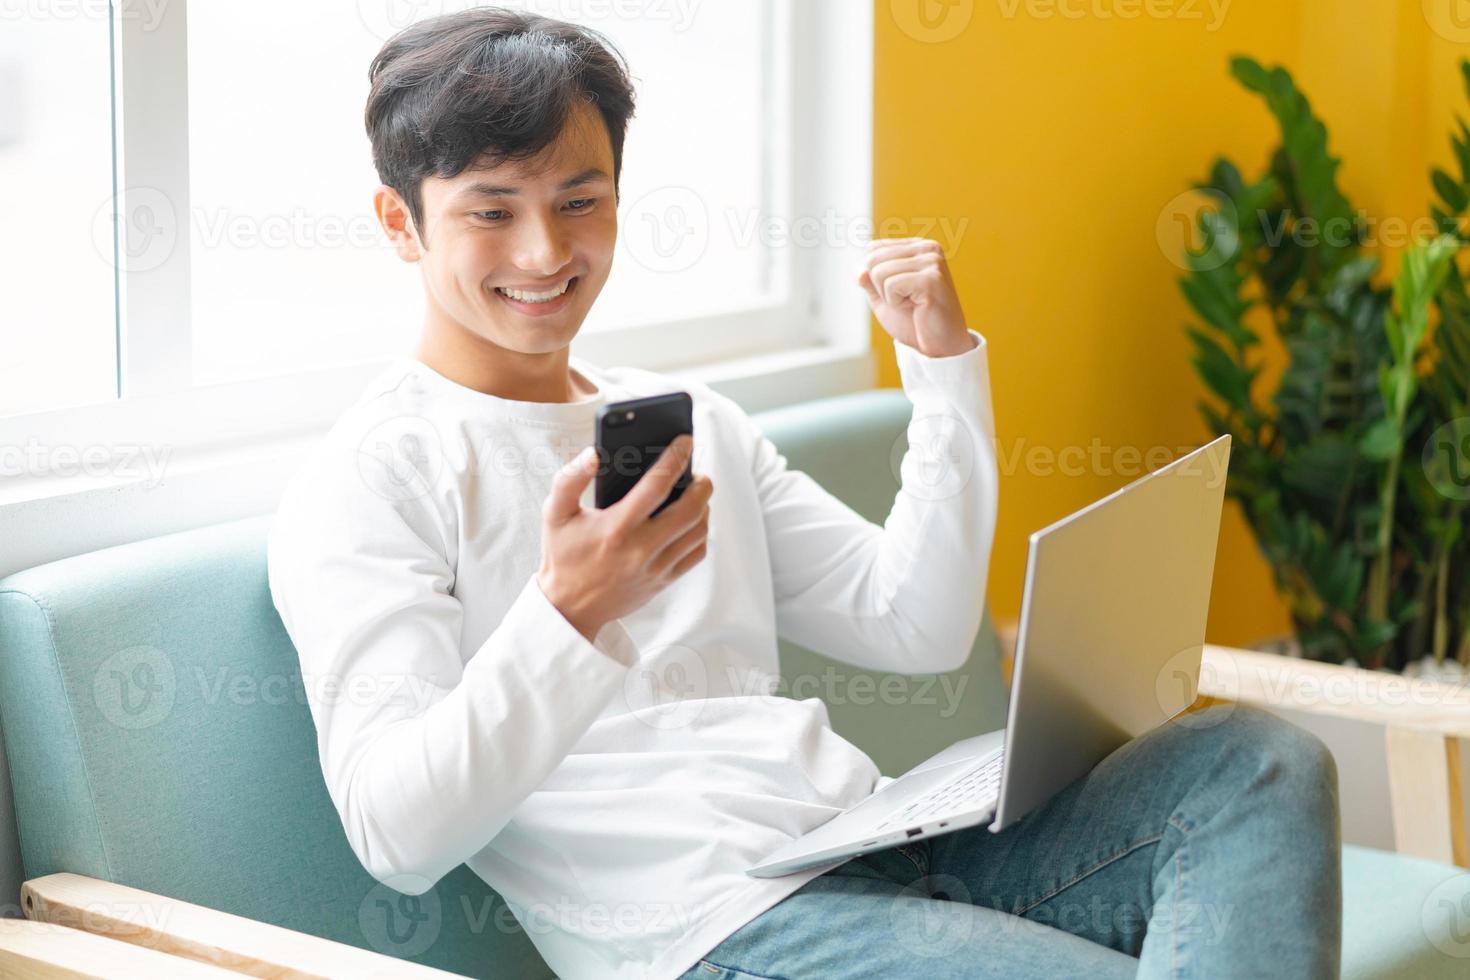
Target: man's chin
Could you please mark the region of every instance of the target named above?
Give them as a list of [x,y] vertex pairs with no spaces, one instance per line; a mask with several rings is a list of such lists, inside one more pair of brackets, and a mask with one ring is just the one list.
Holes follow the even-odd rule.
[[548,354],[568,347],[579,332],[582,320],[571,316],[548,318],[544,321],[528,323],[525,319],[509,318],[502,315],[490,318],[488,323],[478,331],[482,337],[503,348],[527,355]]

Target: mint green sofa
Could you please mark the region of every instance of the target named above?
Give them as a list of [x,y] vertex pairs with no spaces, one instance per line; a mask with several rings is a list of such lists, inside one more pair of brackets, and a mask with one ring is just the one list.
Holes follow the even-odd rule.
[[[424,896],[402,896],[373,881],[350,850],[319,772],[315,738],[292,645],[271,605],[264,564],[268,516],[159,537],[44,565],[0,580],[0,712],[26,880],[64,871],[120,883],[469,976],[540,979],[551,974],[493,892],[462,865]],[[1470,962],[1446,954],[1452,940],[1422,926],[1425,901],[1460,901],[1470,911],[1470,887],[1447,891],[1456,869],[1351,847],[1346,854],[1346,976],[1360,978],[1466,976]],[[882,522],[897,487],[890,456],[911,411],[901,392],[887,388],[762,413],[757,419],[790,460],[872,520]],[[964,669],[943,679],[958,696],[958,711],[939,685],[901,705],[851,695],[829,706],[835,729],[871,754],[885,773],[896,774],[954,739],[1002,726],[1005,700],[993,635],[988,620]],[[856,670],[783,644],[784,676],[814,678],[835,669],[849,695]],[[796,696],[822,695],[830,686],[820,683]]]

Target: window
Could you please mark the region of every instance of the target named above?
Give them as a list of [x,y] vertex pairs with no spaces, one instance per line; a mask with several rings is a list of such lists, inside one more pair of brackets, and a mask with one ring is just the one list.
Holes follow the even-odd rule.
[[6,188],[4,236],[0,236],[0,295],[5,296],[0,318],[0,416],[116,397],[115,307],[112,220],[112,148],[109,31],[106,18],[78,16],[7,20],[0,14],[0,179]]
[[370,197],[378,185],[362,120],[369,63],[383,42],[357,20],[353,3],[304,3],[299,0],[256,0],[248,4],[191,2],[188,12],[188,166],[192,220],[190,228],[192,382],[211,384],[388,357],[411,348],[423,314],[417,269],[397,259],[377,224]]
[[[15,194],[0,278],[8,301],[0,329],[0,447],[30,441],[86,447],[153,444],[202,453],[301,436],[329,425],[391,356],[411,352],[423,314],[418,272],[394,256],[371,213],[371,193],[378,184],[362,122],[369,61],[405,14],[428,16],[470,6],[469,0],[263,0],[246,4],[113,2],[19,5],[0,15],[0,174]],[[588,25],[609,36],[628,58],[640,99],[625,147],[619,242],[612,274],[573,350],[590,360],[673,372],[710,369],[713,383],[734,359],[791,357],[779,370],[820,370],[813,384],[832,386],[867,364],[868,310],[852,280],[870,197],[871,11],[840,0],[532,0],[509,4]],[[731,392],[746,401],[757,383],[751,373],[730,375]]]

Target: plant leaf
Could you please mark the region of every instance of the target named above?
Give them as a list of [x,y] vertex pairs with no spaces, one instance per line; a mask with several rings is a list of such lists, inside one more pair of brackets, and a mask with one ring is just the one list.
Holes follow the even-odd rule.
[[1232,72],[1245,88],[1262,96],[1278,122],[1283,140],[1280,158],[1288,172],[1299,219],[1311,220],[1316,229],[1315,244],[1309,247],[1325,269],[1333,269],[1349,258],[1357,248],[1357,224],[1352,207],[1337,185],[1336,174],[1340,161],[1329,154],[1326,126],[1313,114],[1308,100],[1297,88],[1290,74],[1282,67],[1267,69],[1249,58],[1237,57],[1231,61]]
[[1377,461],[1385,461],[1391,457],[1400,444],[1400,438],[1396,426],[1391,418],[1386,417],[1380,419],[1367,430],[1359,442],[1359,448],[1365,457]]
[[1457,215],[1464,213],[1468,203],[1465,188],[1445,171],[1435,167],[1431,173],[1432,183],[1435,189],[1452,214]]

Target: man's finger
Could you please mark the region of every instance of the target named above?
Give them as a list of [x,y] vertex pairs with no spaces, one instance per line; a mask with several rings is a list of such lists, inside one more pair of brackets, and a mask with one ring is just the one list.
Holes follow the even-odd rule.
[[554,477],[544,510],[545,516],[554,524],[563,523],[581,512],[580,497],[588,483],[596,473],[598,459],[595,447],[587,447],[558,471]]
[[926,270],[933,262],[926,254],[898,259],[893,259],[880,263],[869,270],[869,274],[877,290],[891,305],[897,297],[890,290],[892,277],[905,275]]
[[943,255],[943,249],[931,239],[914,239],[899,243],[886,244],[882,247],[870,247],[865,256],[865,266],[871,268],[885,261],[918,255],[931,254]]
[[633,487],[615,507],[620,508],[627,520],[641,520],[650,516],[668,496],[674,484],[685,469],[692,455],[692,437],[687,434],[681,434],[662,452],[653,466],[643,473]]

